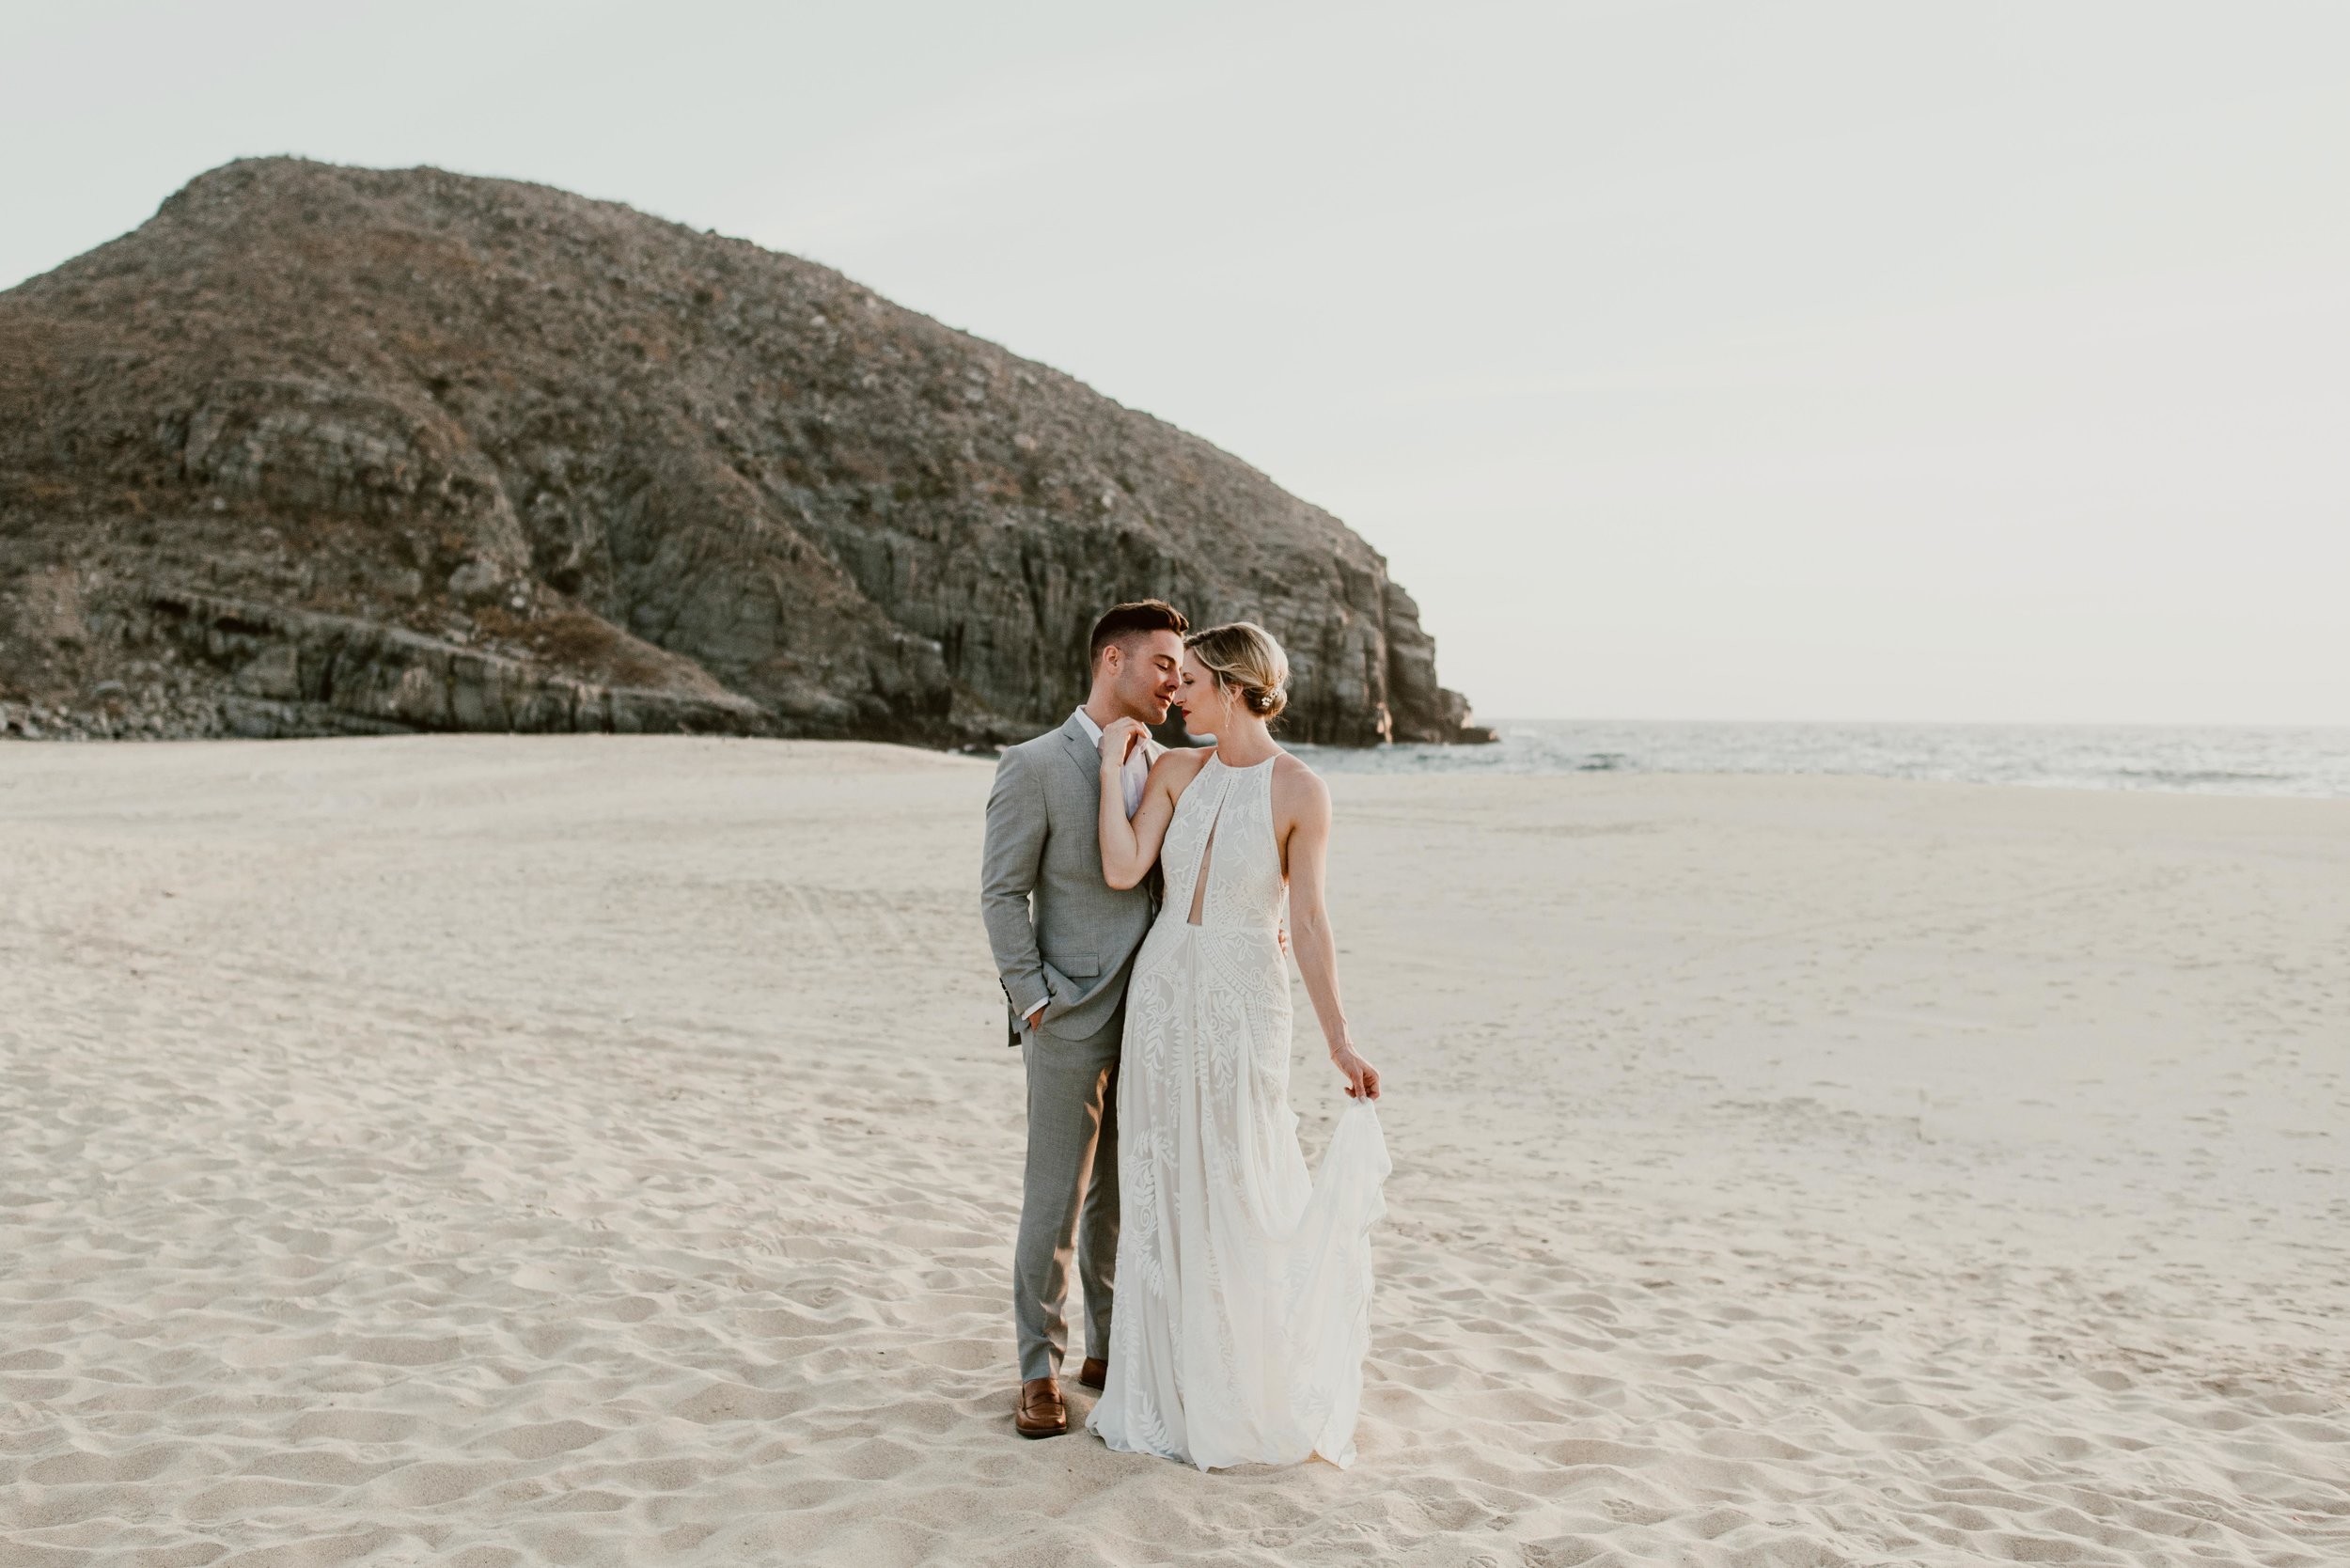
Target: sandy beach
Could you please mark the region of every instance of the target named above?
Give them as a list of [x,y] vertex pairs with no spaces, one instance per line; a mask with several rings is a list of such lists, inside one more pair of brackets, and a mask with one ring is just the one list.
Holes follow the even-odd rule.
[[[1747,776],[1338,776],[1332,894],[1353,1019],[1389,1086],[1382,1115],[1393,1160],[1358,1465],[1214,1474],[1014,1434],[1008,1265],[1017,1207],[1022,1098],[975,902],[987,761],[871,745],[723,740],[454,737],[0,749],[0,1565],[650,1564],[1395,1564],[1728,1568],[1985,1563],[2336,1565],[2350,1555],[2350,803]],[[1293,1072],[1310,1159],[1343,1100],[1308,1027]]]

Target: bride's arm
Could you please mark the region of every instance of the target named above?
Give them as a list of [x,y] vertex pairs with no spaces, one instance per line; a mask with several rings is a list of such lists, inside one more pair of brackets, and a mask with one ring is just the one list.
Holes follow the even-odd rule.
[[1379,1099],[1380,1074],[1354,1048],[1339,991],[1335,941],[1324,895],[1331,808],[1327,785],[1301,763],[1287,780],[1277,775],[1276,786],[1287,799],[1277,803],[1277,813],[1291,819],[1286,839],[1292,942],[1299,969],[1335,1065],[1347,1079],[1349,1097]]
[[1173,751],[1164,754],[1151,768],[1139,806],[1130,822],[1123,810],[1124,789],[1122,779],[1123,736],[1130,732],[1139,739],[1145,732],[1136,721],[1121,718],[1104,731],[1100,779],[1099,841],[1105,880],[1113,888],[1127,889],[1141,884],[1154,864],[1174,808],[1175,775],[1183,765]]

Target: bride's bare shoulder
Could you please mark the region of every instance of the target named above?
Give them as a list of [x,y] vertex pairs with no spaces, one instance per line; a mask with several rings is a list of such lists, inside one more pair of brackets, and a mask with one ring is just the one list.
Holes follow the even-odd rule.
[[1164,780],[1173,789],[1179,791],[1205,765],[1206,760],[1214,754],[1214,747],[1170,747],[1162,753],[1152,764],[1149,775],[1152,780]]
[[1292,753],[1281,750],[1277,756],[1273,769],[1272,788],[1277,808],[1287,815],[1310,811],[1327,815],[1330,792],[1321,776]]

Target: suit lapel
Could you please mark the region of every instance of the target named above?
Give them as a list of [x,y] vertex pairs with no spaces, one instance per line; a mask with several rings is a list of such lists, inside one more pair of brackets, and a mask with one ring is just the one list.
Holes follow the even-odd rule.
[[[1165,895],[1164,872],[1160,862],[1154,858],[1141,885],[1154,911],[1164,901]],[[1152,740],[1146,739],[1145,748],[1147,760],[1153,764],[1168,748]]]
[[1089,739],[1083,728],[1073,714],[1058,732],[1062,741],[1064,753],[1076,767],[1087,783],[1098,794],[1100,754],[1099,747]]

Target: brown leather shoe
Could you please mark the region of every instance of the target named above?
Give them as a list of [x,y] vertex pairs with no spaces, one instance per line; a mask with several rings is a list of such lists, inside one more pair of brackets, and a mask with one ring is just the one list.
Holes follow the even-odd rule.
[[1023,1438],[1038,1438],[1065,1435],[1068,1430],[1067,1407],[1056,1376],[1025,1380],[1021,1385],[1014,1426]]
[[1082,1386],[1097,1391],[1104,1389],[1106,1377],[1106,1362],[1104,1358],[1089,1357],[1084,1360],[1077,1375],[1077,1382]]

